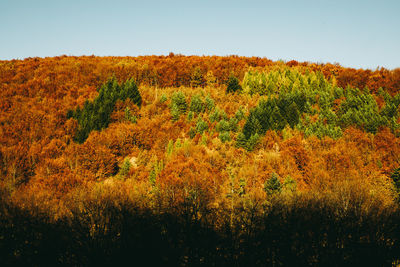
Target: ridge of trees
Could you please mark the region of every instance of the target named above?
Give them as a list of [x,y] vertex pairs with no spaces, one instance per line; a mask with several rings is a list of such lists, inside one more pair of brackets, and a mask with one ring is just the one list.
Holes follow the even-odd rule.
[[[151,257],[160,264],[185,265],[229,265],[250,262],[254,265],[327,265],[339,262],[343,265],[389,265],[399,259],[400,239],[398,231],[399,203],[399,172],[400,156],[398,70],[351,70],[337,65],[290,62],[273,62],[266,59],[234,57],[189,57],[170,55],[142,57],[74,57],[40,58],[0,62],[0,220],[0,236],[1,258],[11,265],[94,265],[98,263],[111,263],[123,253],[145,260]],[[227,82],[231,74],[243,89],[227,94]],[[140,88],[140,94],[122,93],[127,87],[131,93],[138,87],[115,81],[131,81],[131,77]],[[77,141],[77,132],[84,130],[83,138]]]

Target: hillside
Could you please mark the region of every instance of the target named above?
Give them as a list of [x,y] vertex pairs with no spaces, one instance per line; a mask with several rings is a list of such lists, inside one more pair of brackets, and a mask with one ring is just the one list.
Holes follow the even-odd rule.
[[155,265],[189,266],[206,265],[302,266],[315,265],[389,266],[400,258],[400,212],[399,208],[400,178],[400,69],[363,70],[346,68],[339,65],[273,61],[263,58],[171,55],[166,56],[118,57],[77,57],[33,58],[0,62],[0,219],[0,256],[7,265],[108,265],[130,261]]

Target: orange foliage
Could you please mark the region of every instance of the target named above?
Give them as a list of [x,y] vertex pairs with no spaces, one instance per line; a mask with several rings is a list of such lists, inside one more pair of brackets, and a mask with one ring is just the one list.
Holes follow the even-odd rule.
[[[289,137],[282,137],[281,133],[269,132],[263,137],[253,154],[234,147],[236,133],[232,133],[232,140],[222,144],[215,129],[217,122],[211,123],[207,114],[203,118],[212,130],[204,136],[196,134],[187,153],[180,150],[171,156],[165,156],[169,141],[188,138],[189,129],[195,126],[195,122],[188,122],[186,115],[175,122],[171,120],[170,97],[174,91],[181,90],[186,94],[188,103],[194,94],[208,95],[214,99],[216,106],[232,118],[241,105],[247,112],[258,103],[259,96],[249,97],[237,94],[225,95],[225,82],[231,73],[241,79],[249,68],[272,68],[283,63],[255,57],[182,56],[171,54],[167,56],[115,57],[77,57],[31,58],[23,60],[0,61],[0,111],[0,171],[3,184],[18,189],[20,185],[27,184],[20,189],[35,192],[48,190],[49,194],[61,198],[77,188],[92,183],[101,183],[117,177],[125,158],[135,159],[125,178],[128,183],[147,185],[140,188],[151,188],[148,177],[152,169],[151,161],[154,157],[165,162],[164,168],[157,176],[157,185],[166,192],[173,193],[175,202],[181,202],[188,198],[190,189],[200,193],[206,203],[215,202],[217,198],[223,198],[223,187],[230,184],[229,167],[237,179],[244,181],[246,192],[254,192],[259,195],[267,178],[274,172],[278,174],[282,183],[287,175],[296,180],[301,191],[316,188],[323,190],[333,190],[335,184],[351,181],[372,181],[384,181],[399,164],[400,145],[399,139],[386,128],[374,136],[352,128],[346,129],[340,140],[307,138],[297,131],[292,131]],[[77,144],[72,141],[77,127],[76,120],[66,118],[67,111],[83,105],[85,101],[97,97],[97,88],[113,74],[122,82],[132,77],[137,81],[143,100],[141,110],[128,100],[117,103],[111,116],[111,123],[107,129],[92,132],[84,144]],[[381,87],[393,95],[400,87],[400,69],[358,70],[331,64],[318,64],[289,61],[285,65],[298,67],[303,71],[321,71],[327,78],[336,80],[338,86],[369,87],[374,93]],[[195,69],[209,85],[201,84],[204,88],[190,88]],[[131,115],[138,119],[135,123],[126,119],[125,111],[128,106]],[[165,102],[159,102],[164,93],[169,99]],[[339,108],[342,102],[335,99],[334,107]],[[379,105],[383,106],[383,100],[375,95]],[[238,126],[243,127],[243,119]]]

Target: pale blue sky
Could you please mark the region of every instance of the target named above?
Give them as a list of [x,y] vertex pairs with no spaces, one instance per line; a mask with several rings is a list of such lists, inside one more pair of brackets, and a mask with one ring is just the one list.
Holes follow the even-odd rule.
[[8,59],[65,55],[131,56],[155,54],[160,55],[171,52],[189,55],[234,55],[266,57],[275,60],[279,59],[331,63],[337,62],[344,66],[374,69],[379,66],[392,69],[400,66],[400,0],[361,1],[355,0],[262,1],[250,0],[234,1],[201,0],[193,1],[125,1],[121,0],[107,1],[81,1],[33,0],[29,1],[11,0],[0,0],[0,59]]

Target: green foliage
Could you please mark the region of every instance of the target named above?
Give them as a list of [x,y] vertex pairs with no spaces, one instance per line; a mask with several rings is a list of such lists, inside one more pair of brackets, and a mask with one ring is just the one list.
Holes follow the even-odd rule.
[[163,95],[161,96],[159,102],[161,103],[165,103],[168,99],[166,95],[165,94],[161,94]]
[[131,123],[136,123],[137,121],[137,117],[135,115],[131,114],[131,109],[130,111],[129,107],[126,107],[125,112],[125,120],[128,121],[133,122]]
[[180,114],[181,114],[178,106],[177,105],[173,105],[172,104],[171,109],[172,120],[175,121],[179,120],[180,116]]
[[[276,98],[271,97],[265,100],[261,100],[256,108],[253,108],[250,112],[249,116],[243,128],[243,132],[247,139],[252,135],[256,133],[263,135],[268,130],[283,130],[288,123],[292,128],[299,123],[300,119],[299,110],[305,111],[307,102],[301,95],[295,94],[283,94]],[[287,120],[289,120],[289,124]]]
[[164,164],[162,160],[158,161],[159,160],[155,160],[152,165],[152,168],[149,175],[149,180],[152,186],[153,185],[154,187],[156,180],[156,179],[158,175],[164,168]]
[[400,196],[400,168],[396,168],[398,169],[395,169],[391,176],[392,181],[395,189],[398,196]]
[[311,94],[317,91],[326,91],[331,86],[328,80],[324,78],[323,74],[320,73],[310,72],[304,74],[293,68],[281,68],[267,72],[260,72],[251,70],[246,73],[243,80],[243,89],[246,93],[253,94],[268,95],[286,93],[297,91],[307,91]]
[[186,98],[184,93],[180,91],[176,92],[174,92],[171,98],[171,110],[174,106],[178,110],[179,114],[183,114],[186,113],[187,109],[187,105]]
[[[247,140],[255,133],[262,135],[268,130],[276,130],[280,131],[288,125],[292,128],[296,128],[304,132],[307,136],[314,135],[320,138],[327,136],[334,138],[342,137],[342,129],[351,126],[356,126],[368,132],[376,133],[380,127],[386,126],[396,131],[400,128],[397,120],[399,116],[398,111],[400,103],[400,95],[392,97],[383,90],[378,91],[380,96],[385,99],[385,105],[379,110],[376,100],[366,87],[363,91],[349,87],[344,90],[333,85],[320,73],[310,72],[302,73],[292,68],[282,68],[268,72],[256,72],[251,70],[246,73],[243,82],[244,92],[252,94],[268,95],[268,98],[260,101],[257,107],[252,109],[243,128],[243,132]],[[308,115],[317,115],[317,119],[310,120]],[[335,100],[341,103],[339,107],[335,104]]]
[[[82,109],[79,107],[74,111],[69,111],[67,114],[68,118],[73,117],[78,121],[78,128],[74,140],[82,144],[87,138],[90,132],[94,130],[101,130],[108,127],[110,120],[110,116],[114,108],[116,101],[120,100],[124,101],[129,98],[137,105],[141,107],[142,100],[136,84],[133,79],[128,80],[124,83],[119,84],[114,76],[100,87],[98,96],[92,101],[86,100]],[[128,116],[128,120],[135,121],[135,118]]]
[[193,127],[191,127],[188,133],[189,137],[192,139],[195,137],[196,133],[197,133],[195,128]]
[[292,128],[293,128],[299,123],[300,117],[299,111],[296,103],[294,102],[292,102],[289,106],[286,111],[286,120],[290,126]]
[[225,119],[222,119],[217,123],[216,127],[216,131],[221,132],[226,132],[233,131],[233,132],[237,131],[238,126],[237,125],[238,122],[236,118],[230,118],[229,120]]
[[208,125],[207,122],[206,122],[200,117],[199,117],[196,124],[196,132],[200,133],[201,134],[208,129]]
[[190,122],[193,120],[194,115],[193,111],[189,111],[187,117],[187,121]]
[[225,132],[221,132],[219,135],[219,139],[224,143],[230,141],[231,141],[231,137],[229,131],[223,131]]
[[328,123],[323,123],[321,119],[315,122],[311,122],[310,118],[308,117],[307,117],[299,123],[297,127],[300,130],[304,132],[307,137],[312,136],[316,136],[319,138],[321,138],[325,136],[328,136],[334,139],[340,138],[342,135],[342,130],[340,126],[336,126],[336,124]]
[[219,132],[223,132],[230,131],[230,126],[229,122],[223,119],[221,121],[220,120],[216,126],[216,130]]
[[174,147],[174,149],[178,149],[182,147],[182,141],[179,137],[175,142]]
[[238,79],[235,77],[236,76],[230,75],[227,82],[227,87],[226,92],[229,93],[241,92],[242,90],[242,88],[240,84]]
[[209,118],[210,122],[220,121],[222,119],[226,119],[228,118],[225,112],[226,111],[221,110],[217,107],[212,114],[209,115]]
[[246,149],[249,151],[253,151],[256,147],[259,141],[259,137],[260,138],[258,133],[256,133],[252,135],[251,136],[248,140],[246,145]]
[[131,164],[129,158],[125,158],[125,159],[119,171],[118,176],[122,178],[125,178],[129,171],[131,167]]
[[190,106],[189,110],[197,114],[198,114],[204,111],[205,109],[205,103],[202,102],[201,96],[197,95],[194,95],[191,100]]
[[238,130],[238,121],[237,119],[233,117],[234,118],[230,118],[228,124],[229,122],[229,127],[230,131],[235,132]]
[[214,101],[210,96],[206,96],[205,101],[205,109],[209,112],[213,110],[214,110],[215,106],[215,102]]
[[239,121],[243,120],[245,117],[245,110],[244,112],[242,105],[237,111],[235,114],[235,118]]
[[201,139],[201,144],[206,146],[207,144],[208,138],[206,134],[204,133],[203,132]]
[[271,196],[275,194],[280,193],[282,189],[282,185],[277,174],[276,173],[272,173],[269,179],[268,178],[264,184],[264,190],[267,194],[267,195]]
[[248,139],[249,139],[251,135],[258,133],[256,134],[262,133],[262,127],[260,122],[256,116],[256,114],[251,112],[243,128],[243,133],[247,140]]
[[173,140],[169,140],[166,150],[166,152],[168,156],[172,155],[174,148],[174,142]]
[[150,170],[149,178],[150,184],[154,186],[156,181],[157,176],[156,172],[154,168],[152,168],[151,172]]
[[237,137],[236,142],[236,147],[248,148],[247,147],[247,140],[245,136],[242,132],[240,132]]
[[390,102],[386,105],[387,109],[383,109],[383,112],[380,113],[376,101],[372,95],[368,92],[361,92],[357,89],[347,88],[345,92],[346,100],[341,103],[340,109],[338,113],[339,118],[339,122],[342,127],[346,127],[352,125],[356,125],[361,128],[368,132],[376,133],[380,126],[388,126],[389,118],[396,116],[396,112],[390,112],[390,110],[396,110],[397,112],[397,107],[393,107]]
[[294,193],[297,189],[297,185],[296,180],[294,180],[289,174],[285,179],[283,183],[283,190],[286,192]]

